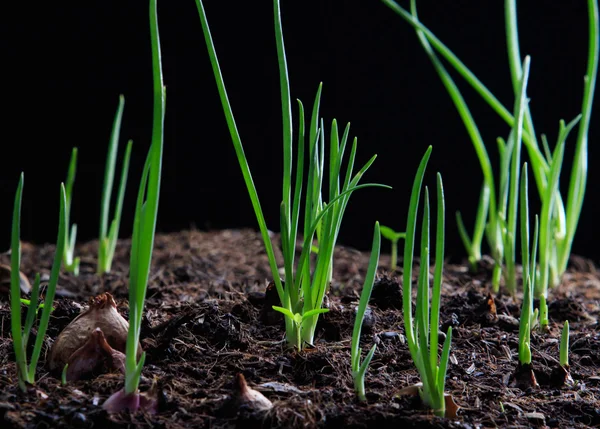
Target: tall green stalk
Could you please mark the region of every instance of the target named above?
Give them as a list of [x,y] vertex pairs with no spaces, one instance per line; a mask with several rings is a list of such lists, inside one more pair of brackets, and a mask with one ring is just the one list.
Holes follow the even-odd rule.
[[[201,0],[196,0],[197,7],[212,67],[226,120],[236,154],[258,222],[281,305],[274,308],[285,315],[286,337],[290,345],[301,349],[304,344],[313,344],[319,315],[327,311],[321,307],[333,273],[333,253],[344,213],[351,195],[356,190],[369,186],[384,186],[377,184],[359,184],[362,177],[375,160],[375,155],[355,174],[354,167],[357,148],[357,138],[353,140],[344,175],[342,166],[349,139],[349,124],[340,138],[336,120],[332,122],[330,136],[327,140],[324,123],[319,114],[322,85],[317,89],[307,134],[303,104],[298,100],[298,142],[294,184],[293,177],[291,102],[286,57],[282,31],[281,14],[279,0],[273,0],[275,32],[281,96],[283,132],[283,180],[280,213],[281,246],[284,260],[285,288],[280,276],[271,240],[226,90],[203,4]],[[316,262],[311,264],[310,255],[315,236],[317,240]],[[297,256],[296,244],[301,234],[302,250]],[[303,234],[299,233],[300,217],[303,217]],[[305,158],[309,173],[304,182]],[[301,204],[303,190],[305,194],[303,214]],[[330,144],[326,151],[326,140]],[[326,164],[327,151],[330,156]]]
[[407,221],[404,255],[403,288],[403,307],[405,331],[408,347],[423,384],[421,396],[426,404],[431,407],[436,415],[444,417],[445,413],[445,402],[444,393],[446,373],[448,364],[452,333],[452,327],[449,328],[442,348],[442,353],[438,363],[438,338],[440,305],[444,258],[445,226],[445,204],[441,174],[437,174],[437,216],[435,266],[431,299],[429,292],[430,283],[429,266],[430,243],[429,238],[429,195],[426,187],[421,234],[421,254],[418,281],[417,300],[415,308],[415,319],[413,319],[412,306],[412,267],[414,256],[415,235],[419,201],[424,173],[432,150],[430,146],[422,159],[413,183]]
[[366,372],[369,366],[378,345],[374,343],[362,363],[360,362],[362,351],[360,344],[360,337],[365,314],[370,298],[374,283],[380,252],[380,246],[381,236],[379,223],[376,221],[374,232],[370,259],[356,315],[351,344],[351,366],[355,390],[360,401],[366,401],[365,388],[364,384]]
[[67,227],[65,241],[65,246],[63,254],[63,267],[68,272],[72,272],[76,277],[79,273],[80,258],[74,256],[77,232],[77,224],[72,224],[69,233],[70,217],[72,202],[73,188],[76,174],[76,170],[78,150],[77,148],[73,148],[68,170],[66,185],[66,215]]
[[142,319],[150,271],[158,211],[161,179],[164,136],[164,126],[166,95],[162,72],[160,42],[157,15],[157,0],[150,0],[150,25],[153,85],[153,122],[151,146],[147,155],[137,196],[131,245],[129,289],[129,326],[126,346],[125,369],[125,384],[123,389],[115,393],[105,401],[102,407],[110,412],[117,412],[127,409],[133,412],[144,406],[138,390],[145,358],[145,351],[138,360],[138,346],[140,338]]
[[39,323],[29,365],[27,360],[28,339],[39,307],[37,303],[39,294],[40,278],[39,273],[36,277],[32,290],[24,328],[21,327],[20,268],[21,251],[20,240],[20,220],[22,196],[24,180],[24,174],[22,173],[18,185],[14,202],[11,241],[11,288],[10,293],[11,315],[10,323],[18,374],[19,385],[23,391],[27,391],[27,384],[34,384],[37,365],[45,338],[45,334],[48,326],[62,261],[65,244],[65,233],[67,229],[66,205],[66,193],[63,183],[60,188],[60,204],[58,234],[55,254],[41,317]]
[[97,270],[98,274],[110,272],[118,239],[123,203],[127,181],[132,145],[131,139],[127,145],[124,156],[117,197],[114,211],[114,215],[109,227],[109,213],[113,188],[120,132],[125,100],[123,94],[119,98],[119,104],[115,117],[111,134],[107,156],[102,194],[99,238],[98,261],[98,265]]
[[[548,276],[542,280],[553,286],[558,284],[566,268],[582,207],[587,177],[587,154],[588,136],[595,85],[598,68],[600,28],[598,8],[598,0],[588,0],[588,51],[586,75],[584,79],[583,98],[574,159],[572,166],[566,208],[559,188],[555,190],[554,203],[548,221],[552,228],[549,238]],[[495,225],[494,197],[490,188],[491,167],[473,119],[459,91],[436,54],[444,58],[476,91],[507,124],[514,128],[519,119],[517,113],[511,114],[462,61],[427,28],[419,21],[416,12],[416,0],[411,0],[411,14],[392,0],[381,0],[416,30],[423,45],[451,96],[472,139],[484,174],[484,185],[477,214],[476,228],[473,240],[470,239],[459,215],[459,231],[467,249],[472,266],[480,256],[478,234],[485,222],[484,217],[489,216],[488,225]],[[550,151],[543,137],[544,149],[540,148],[533,124],[532,116],[528,106],[524,106],[522,138],[527,150],[540,197],[547,200],[547,188],[550,184],[552,164],[552,155],[544,155]],[[519,45],[516,0],[505,0],[506,33],[510,74],[514,92],[517,97],[524,73]],[[500,255],[498,235],[491,232],[486,235],[492,254]],[[542,298],[545,288],[536,286],[536,297]],[[512,275],[509,271],[510,278],[509,283],[512,288]]]

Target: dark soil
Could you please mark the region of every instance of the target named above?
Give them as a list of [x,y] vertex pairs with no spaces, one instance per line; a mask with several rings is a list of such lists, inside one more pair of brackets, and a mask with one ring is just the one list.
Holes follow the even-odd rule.
[[[90,297],[106,291],[114,295],[122,314],[127,317],[129,241],[120,242],[111,274],[100,276],[95,275],[96,242],[77,248],[82,259],[80,277],[62,274],[35,386],[25,395],[17,386],[7,295],[0,296],[0,428],[45,428],[161,427],[168,428],[238,427],[444,427],[600,427],[600,328],[596,321],[600,314],[600,276],[591,262],[575,257],[561,287],[551,292],[549,333],[532,333],[533,369],[539,388],[514,382],[518,363],[517,341],[520,298],[488,295],[492,267],[482,263],[477,273],[470,273],[466,266],[446,266],[442,300],[441,331],[453,326],[452,348],[446,388],[460,407],[457,419],[440,419],[422,406],[418,397],[396,396],[399,389],[420,382],[405,342],[401,308],[400,273],[388,274],[389,256],[382,256],[378,290],[374,291],[369,324],[363,329],[362,348],[367,351],[375,341],[379,344],[366,378],[368,404],[357,403],[353,389],[350,366],[350,341],[355,312],[369,255],[342,246],[336,250],[334,279],[328,301],[330,312],[320,317],[316,346],[299,353],[286,348],[282,318],[263,310],[273,293],[265,291],[271,275],[259,233],[229,230],[208,233],[193,231],[157,236],[142,333],[142,345],[147,354],[141,389],[147,391],[154,379],[158,384],[159,412],[153,416],[145,413],[109,415],[100,407],[106,398],[123,386],[122,374],[104,374],[92,380],[73,382],[63,387],[44,361],[49,348],[60,331],[81,311]],[[264,413],[236,412],[226,407],[236,373],[243,373],[249,385],[274,402],[274,409]],[[36,270],[48,275],[53,255],[53,246],[36,247],[23,243],[22,271],[32,280]],[[570,372],[575,384],[557,388],[558,346],[562,324],[568,318],[571,328]],[[1,255],[0,263],[8,263],[9,255]]]

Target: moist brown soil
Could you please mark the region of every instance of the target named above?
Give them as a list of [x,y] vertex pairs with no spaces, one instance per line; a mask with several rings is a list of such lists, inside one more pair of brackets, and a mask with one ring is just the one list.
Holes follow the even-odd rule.
[[[89,298],[105,291],[114,295],[122,314],[127,317],[129,241],[120,241],[111,274],[95,275],[97,241],[81,245],[77,252],[82,258],[80,276],[62,273],[35,386],[23,394],[17,386],[7,295],[0,296],[0,428],[40,428],[144,427],[175,428],[232,427],[419,427],[600,427],[600,328],[596,321],[600,314],[600,276],[591,262],[575,257],[561,287],[551,292],[549,332],[532,334],[533,371],[539,387],[530,387],[519,374],[517,345],[520,298],[488,295],[491,275],[490,265],[484,260],[474,274],[466,266],[446,265],[442,300],[441,331],[454,327],[446,388],[460,408],[456,419],[440,419],[423,407],[418,397],[396,395],[401,388],[420,382],[404,340],[399,272],[389,274],[389,256],[381,255],[378,281],[371,305],[372,315],[362,332],[362,348],[367,351],[375,341],[378,347],[366,377],[367,403],[358,403],[354,395],[350,367],[350,337],[369,254],[343,247],[336,249],[334,278],[328,300],[330,312],[320,317],[315,347],[299,352],[286,348],[282,318],[262,309],[272,301],[271,292],[264,293],[271,275],[260,235],[252,231],[227,230],[211,232],[187,231],[157,237],[142,329],[142,345],[147,354],[141,389],[146,391],[155,380],[158,386],[158,414],[108,414],[100,408],[105,399],[123,386],[123,376],[117,373],[104,374],[92,380],[72,382],[64,386],[47,368],[48,349],[61,330],[83,309]],[[228,400],[236,373],[243,373],[249,385],[273,401],[274,407],[265,413],[230,409]],[[23,243],[22,271],[32,280],[36,270],[47,275],[52,262],[53,246],[34,246]],[[560,387],[556,380],[560,327],[568,318],[571,329],[570,371],[575,384]],[[9,255],[0,255],[0,263],[9,263]]]

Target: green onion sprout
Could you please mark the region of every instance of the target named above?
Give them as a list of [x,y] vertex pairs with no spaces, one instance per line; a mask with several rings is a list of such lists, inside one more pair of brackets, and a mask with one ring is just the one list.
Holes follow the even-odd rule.
[[559,360],[560,364],[563,368],[568,369],[569,367],[569,335],[570,331],[569,326],[569,322],[567,319],[564,323],[561,335],[560,348],[559,354],[560,358]]
[[538,217],[536,214],[533,242],[530,246],[529,212],[528,199],[528,182],[527,163],[523,163],[521,174],[522,178],[520,186],[520,196],[521,216],[520,220],[521,230],[521,245],[523,276],[523,297],[520,320],[518,349],[519,355],[519,360],[522,365],[527,365],[531,364],[532,357],[530,344],[531,332],[537,322],[538,312],[534,311],[533,298],[534,285],[537,281],[536,270],[537,249],[539,236],[539,224]]
[[[586,74],[584,80],[581,114],[566,127],[562,121],[555,152],[560,150],[570,131],[578,124],[577,134],[566,205],[558,187],[553,187],[552,170],[559,172],[563,160],[549,154],[550,150],[543,134],[541,147],[537,139],[529,106],[523,105],[523,121],[522,138],[528,152],[539,195],[546,206],[545,213],[540,216],[540,280],[535,286],[535,297],[547,299],[547,287],[558,285],[566,268],[582,208],[587,178],[588,136],[595,85],[598,68],[600,28],[598,0],[588,0],[588,49]],[[481,258],[481,241],[487,228],[487,240],[496,263],[500,262],[499,246],[503,244],[498,233],[499,228],[495,218],[498,209],[494,187],[494,177],[485,145],[469,109],[461,93],[445,68],[438,54],[461,75],[504,121],[515,130],[515,125],[521,120],[515,112],[511,113],[455,54],[418,20],[416,12],[416,0],[411,0],[411,13],[392,0],[381,0],[415,29],[423,46],[451,97],[470,136],[480,162],[484,178],[476,220],[475,231],[471,240],[459,213],[457,217],[458,227],[472,266]],[[522,63],[518,36],[516,0],[505,0],[506,32],[510,73],[514,93],[518,96],[526,71]],[[507,281],[510,292],[515,284],[510,266]],[[496,269],[494,280],[495,287],[499,280],[499,269]],[[501,156],[505,146],[501,142],[498,146]],[[549,196],[548,187],[554,195]],[[509,254],[510,264],[514,258]],[[511,189],[515,189],[516,183],[511,185]]]
[[365,374],[376,350],[377,345],[373,344],[363,362],[360,361],[362,352],[360,345],[360,338],[364,317],[370,298],[375,278],[380,252],[380,246],[381,236],[379,223],[376,221],[374,232],[371,254],[357,312],[353,331],[351,347],[351,363],[353,380],[355,390],[360,401],[366,401],[364,382],[365,380]]
[[119,98],[119,103],[113,124],[107,156],[102,194],[101,207],[99,239],[98,260],[97,272],[100,274],[110,272],[118,238],[123,203],[126,186],[132,146],[132,141],[130,140],[127,145],[124,156],[117,198],[114,210],[114,216],[109,229],[109,213],[114,181],[120,132],[125,100],[123,94]]
[[27,391],[27,385],[34,384],[36,370],[49,320],[61,266],[63,253],[65,245],[65,232],[67,228],[66,205],[66,193],[63,183],[60,188],[60,204],[58,234],[56,249],[43,307],[29,364],[27,360],[28,341],[38,308],[37,304],[39,295],[40,277],[37,273],[32,289],[24,327],[21,326],[20,267],[21,254],[20,235],[20,222],[22,195],[24,182],[24,175],[22,172],[18,185],[14,202],[11,241],[11,283],[10,294],[11,316],[11,330],[17,367],[19,386],[23,391]]
[[415,235],[419,201],[424,174],[432,149],[430,145],[421,161],[413,183],[407,221],[404,255],[403,288],[403,306],[405,333],[412,359],[420,375],[423,384],[421,396],[425,403],[432,408],[435,414],[443,417],[445,413],[444,388],[452,335],[452,330],[450,326],[443,345],[438,367],[438,338],[441,292],[444,258],[445,224],[445,211],[442,179],[440,174],[437,175],[437,218],[435,268],[431,301],[429,287],[430,282],[429,263],[430,248],[429,237],[429,196],[427,186],[425,190],[424,207],[421,234],[421,254],[415,317],[413,321],[412,306],[412,266],[414,255]]
[[[344,213],[351,195],[355,190],[369,186],[385,186],[377,184],[358,184],[362,177],[375,160],[375,155],[357,172],[353,172],[357,148],[357,139],[353,139],[345,173],[342,173],[342,166],[349,139],[349,123],[340,137],[336,120],[331,123],[330,139],[326,139],[324,123],[319,114],[322,85],[319,85],[313,106],[307,134],[303,104],[298,100],[298,147],[294,178],[292,148],[293,144],[292,111],[289,82],[282,28],[279,0],[273,0],[277,56],[279,61],[279,75],[282,106],[283,136],[283,181],[280,214],[281,243],[284,262],[285,288],[280,277],[271,241],[258,196],[231,108],[202,1],[196,1],[204,36],[226,120],[237,157],[257,219],[268,257],[272,274],[281,303],[274,308],[285,315],[287,343],[300,349],[306,344],[312,345],[318,318],[333,273],[333,253]],[[296,264],[296,246],[302,217],[303,221],[302,249]],[[317,241],[316,262],[311,266],[311,253],[314,237]],[[308,176],[304,184],[305,150],[308,145]],[[304,211],[300,210],[303,189],[305,193]],[[329,159],[326,163],[326,140],[329,142]]]
[[126,408],[135,413],[140,407],[140,395],[138,389],[145,358],[144,352],[138,361],[138,349],[144,305],[149,277],[158,210],[162,163],[165,108],[166,95],[163,83],[159,34],[158,29],[156,0],[150,0],[150,23],[153,81],[154,96],[152,142],[145,163],[137,196],[131,245],[129,291],[129,327],[126,346],[125,371],[125,387],[114,394],[103,404],[103,408],[111,412],[118,412]]
[[390,271],[395,272],[397,267],[398,251],[398,241],[405,238],[406,234],[403,232],[397,232],[389,227],[383,225],[380,227],[381,235],[386,239],[390,240],[391,244],[391,254]]
[[67,384],[67,373],[69,365],[67,362],[63,368],[61,375],[61,382],[62,386],[66,386]]
[[75,180],[78,150],[77,148],[73,148],[69,165],[66,183],[66,211],[67,225],[65,241],[65,246],[63,254],[63,266],[66,272],[72,272],[76,277],[79,273],[80,258],[74,256],[77,232],[77,224],[72,224],[69,231],[71,207],[73,187]]

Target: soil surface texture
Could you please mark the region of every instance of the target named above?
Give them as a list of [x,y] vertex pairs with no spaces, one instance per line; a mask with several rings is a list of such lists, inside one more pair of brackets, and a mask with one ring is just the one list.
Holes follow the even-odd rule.
[[[375,341],[378,346],[366,377],[367,403],[358,402],[354,393],[350,365],[350,340],[369,254],[341,246],[336,249],[333,279],[327,301],[330,311],[320,317],[314,346],[299,352],[288,348],[284,336],[283,316],[269,309],[279,301],[268,284],[272,276],[260,234],[250,230],[194,231],[157,235],[140,342],[147,355],[140,390],[147,391],[154,384],[158,410],[154,415],[146,412],[109,414],[101,408],[104,401],[124,385],[120,372],[104,373],[95,378],[61,384],[60,375],[49,371],[49,350],[59,333],[86,307],[89,299],[106,291],[114,296],[120,313],[128,319],[128,274],[130,241],[119,241],[111,274],[96,275],[97,241],[79,245],[75,254],[81,257],[80,276],[62,272],[35,382],[25,394],[18,388],[11,335],[10,308],[6,289],[0,288],[0,428],[123,428],[127,427],[182,428],[285,427],[289,428],[420,427],[442,428],[539,427],[600,427],[600,276],[592,262],[574,256],[561,286],[549,293],[549,332],[533,331],[531,343],[533,358],[531,369],[518,366],[518,320],[522,296],[489,295],[492,265],[485,258],[474,273],[465,265],[445,266],[440,321],[440,337],[452,325],[453,333],[446,389],[460,408],[455,418],[439,418],[423,406],[418,396],[397,395],[399,391],[420,381],[405,341],[402,308],[401,270],[391,273],[389,256],[382,255],[368,315],[363,328],[361,346],[365,354]],[[36,272],[48,278],[54,254],[54,246],[23,243],[21,270],[32,283]],[[260,392],[274,404],[272,409],[262,412],[232,405],[231,397],[237,373],[242,373],[250,387]],[[566,384],[558,362],[561,329],[565,319],[570,321],[570,374],[574,382]],[[10,264],[10,255],[2,254],[0,264]]]

